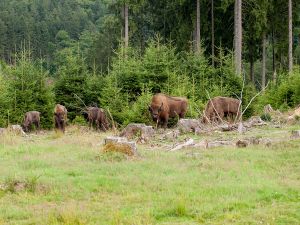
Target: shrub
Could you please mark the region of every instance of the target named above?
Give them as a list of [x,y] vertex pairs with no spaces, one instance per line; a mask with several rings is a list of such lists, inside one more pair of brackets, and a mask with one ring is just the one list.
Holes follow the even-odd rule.
[[271,121],[272,119],[271,115],[269,113],[265,113],[261,115],[260,118],[264,121]]
[[5,127],[8,125],[9,119],[9,106],[11,102],[11,100],[9,97],[8,87],[8,83],[6,82],[5,82],[3,74],[2,75],[0,70],[0,127]]
[[260,109],[262,109],[264,105],[270,104],[274,109],[278,109],[282,111],[285,111],[292,107],[296,107],[300,102],[300,69],[299,67],[295,67],[293,74],[290,75],[282,74],[279,76],[279,80],[278,84],[272,84],[258,100],[258,104]]
[[7,95],[10,100],[8,105],[7,112],[3,115],[8,115],[9,123],[21,123],[23,119],[25,112],[35,110],[41,112],[41,123],[42,127],[47,128],[52,127],[54,102],[54,97],[51,84],[47,84],[48,75],[47,71],[45,71],[36,63],[32,61],[29,57],[30,53],[25,51],[26,52],[21,52],[20,57],[17,61],[15,66],[6,67],[3,72],[7,78],[8,82],[8,91]]
[[75,115],[77,116],[73,119],[72,123],[75,125],[83,125],[81,126],[87,125],[87,123],[84,117],[82,116]]

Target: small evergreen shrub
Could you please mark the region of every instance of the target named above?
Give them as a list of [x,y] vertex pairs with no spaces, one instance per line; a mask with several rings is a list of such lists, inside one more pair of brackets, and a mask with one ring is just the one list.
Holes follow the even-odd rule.
[[260,118],[264,121],[268,122],[272,120],[272,118],[270,114],[269,113],[265,113],[261,115]]
[[[37,63],[32,61],[29,56],[29,52],[24,51],[20,53],[20,58],[18,58],[16,65],[5,68],[3,72],[7,80],[7,88],[4,97],[9,100],[2,102],[0,96],[0,104],[7,104],[5,112],[1,113],[2,121],[0,118],[0,123],[3,122],[3,115],[5,119],[5,126],[9,123],[22,123],[25,113],[29,111],[37,111],[41,112],[41,126],[44,128],[49,128],[53,126],[53,119],[54,97],[51,84],[47,84],[48,77],[48,73],[41,68]],[[1,94],[2,98],[3,94]]]
[[87,125],[87,123],[84,117],[79,115],[75,115],[77,116],[73,119],[72,124],[77,125],[83,126]]

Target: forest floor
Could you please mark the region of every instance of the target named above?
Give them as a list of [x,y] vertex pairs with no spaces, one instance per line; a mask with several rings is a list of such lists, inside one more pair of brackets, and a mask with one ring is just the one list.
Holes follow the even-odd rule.
[[68,128],[65,135],[56,134],[51,131],[26,136],[6,135],[0,136],[0,224],[109,224],[185,224],[300,224],[300,139],[289,140],[291,130],[300,130],[300,125],[277,128],[268,126],[251,129],[241,136],[236,131],[211,133],[198,135],[191,134],[179,136],[178,143],[192,137],[195,140],[226,140],[234,138],[257,137],[283,140],[269,145],[250,145],[245,148],[239,148],[228,146],[207,149],[187,148],[172,152],[168,151],[173,144],[171,140],[152,140],[147,144],[138,144],[139,157],[129,158],[117,153],[101,153],[104,138],[113,133],[100,133],[77,127]]

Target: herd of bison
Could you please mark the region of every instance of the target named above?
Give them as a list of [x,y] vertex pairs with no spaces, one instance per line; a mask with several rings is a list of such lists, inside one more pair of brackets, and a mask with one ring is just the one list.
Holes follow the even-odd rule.
[[[188,99],[184,97],[173,97],[160,93],[154,95],[148,108],[153,120],[156,124],[166,128],[168,123],[169,118],[179,117],[180,118],[184,118],[188,108]],[[228,116],[240,116],[240,107],[241,101],[237,99],[226,97],[216,97],[209,100],[203,113],[202,120],[203,124],[212,121],[217,122]],[[87,107],[86,112],[87,112],[89,125],[91,127],[95,124],[97,129],[105,131],[109,128],[109,122],[105,112],[103,109],[96,107]],[[67,121],[67,110],[65,106],[57,104],[54,109],[54,121],[55,129],[65,132],[66,123]],[[25,114],[24,120],[22,126],[25,132],[29,132],[33,125],[38,129],[40,128],[40,112],[36,111],[30,111]]]

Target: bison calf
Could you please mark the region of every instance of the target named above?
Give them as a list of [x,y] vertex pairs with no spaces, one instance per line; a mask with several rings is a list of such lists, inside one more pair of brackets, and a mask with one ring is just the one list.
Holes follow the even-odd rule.
[[54,109],[54,118],[55,128],[60,131],[65,132],[65,130],[67,119],[67,110],[64,105],[57,104]]
[[34,125],[36,129],[40,129],[40,112],[36,111],[28,111],[30,112],[26,112],[22,126],[25,132],[27,132],[31,130],[32,125]]
[[151,114],[153,121],[155,121],[158,125],[162,125],[162,127],[166,128],[167,126],[168,121],[170,117],[173,118],[177,116],[180,118],[184,118],[187,111],[188,104],[188,100],[186,98],[182,97],[174,97],[168,96],[160,93],[155,95],[152,98],[151,105],[149,106],[149,110]]
[[96,107],[88,107],[87,110],[89,125],[90,128],[94,125],[92,124],[96,124],[96,129],[101,129],[104,131],[105,131],[109,128],[109,124],[104,110],[100,108]]

